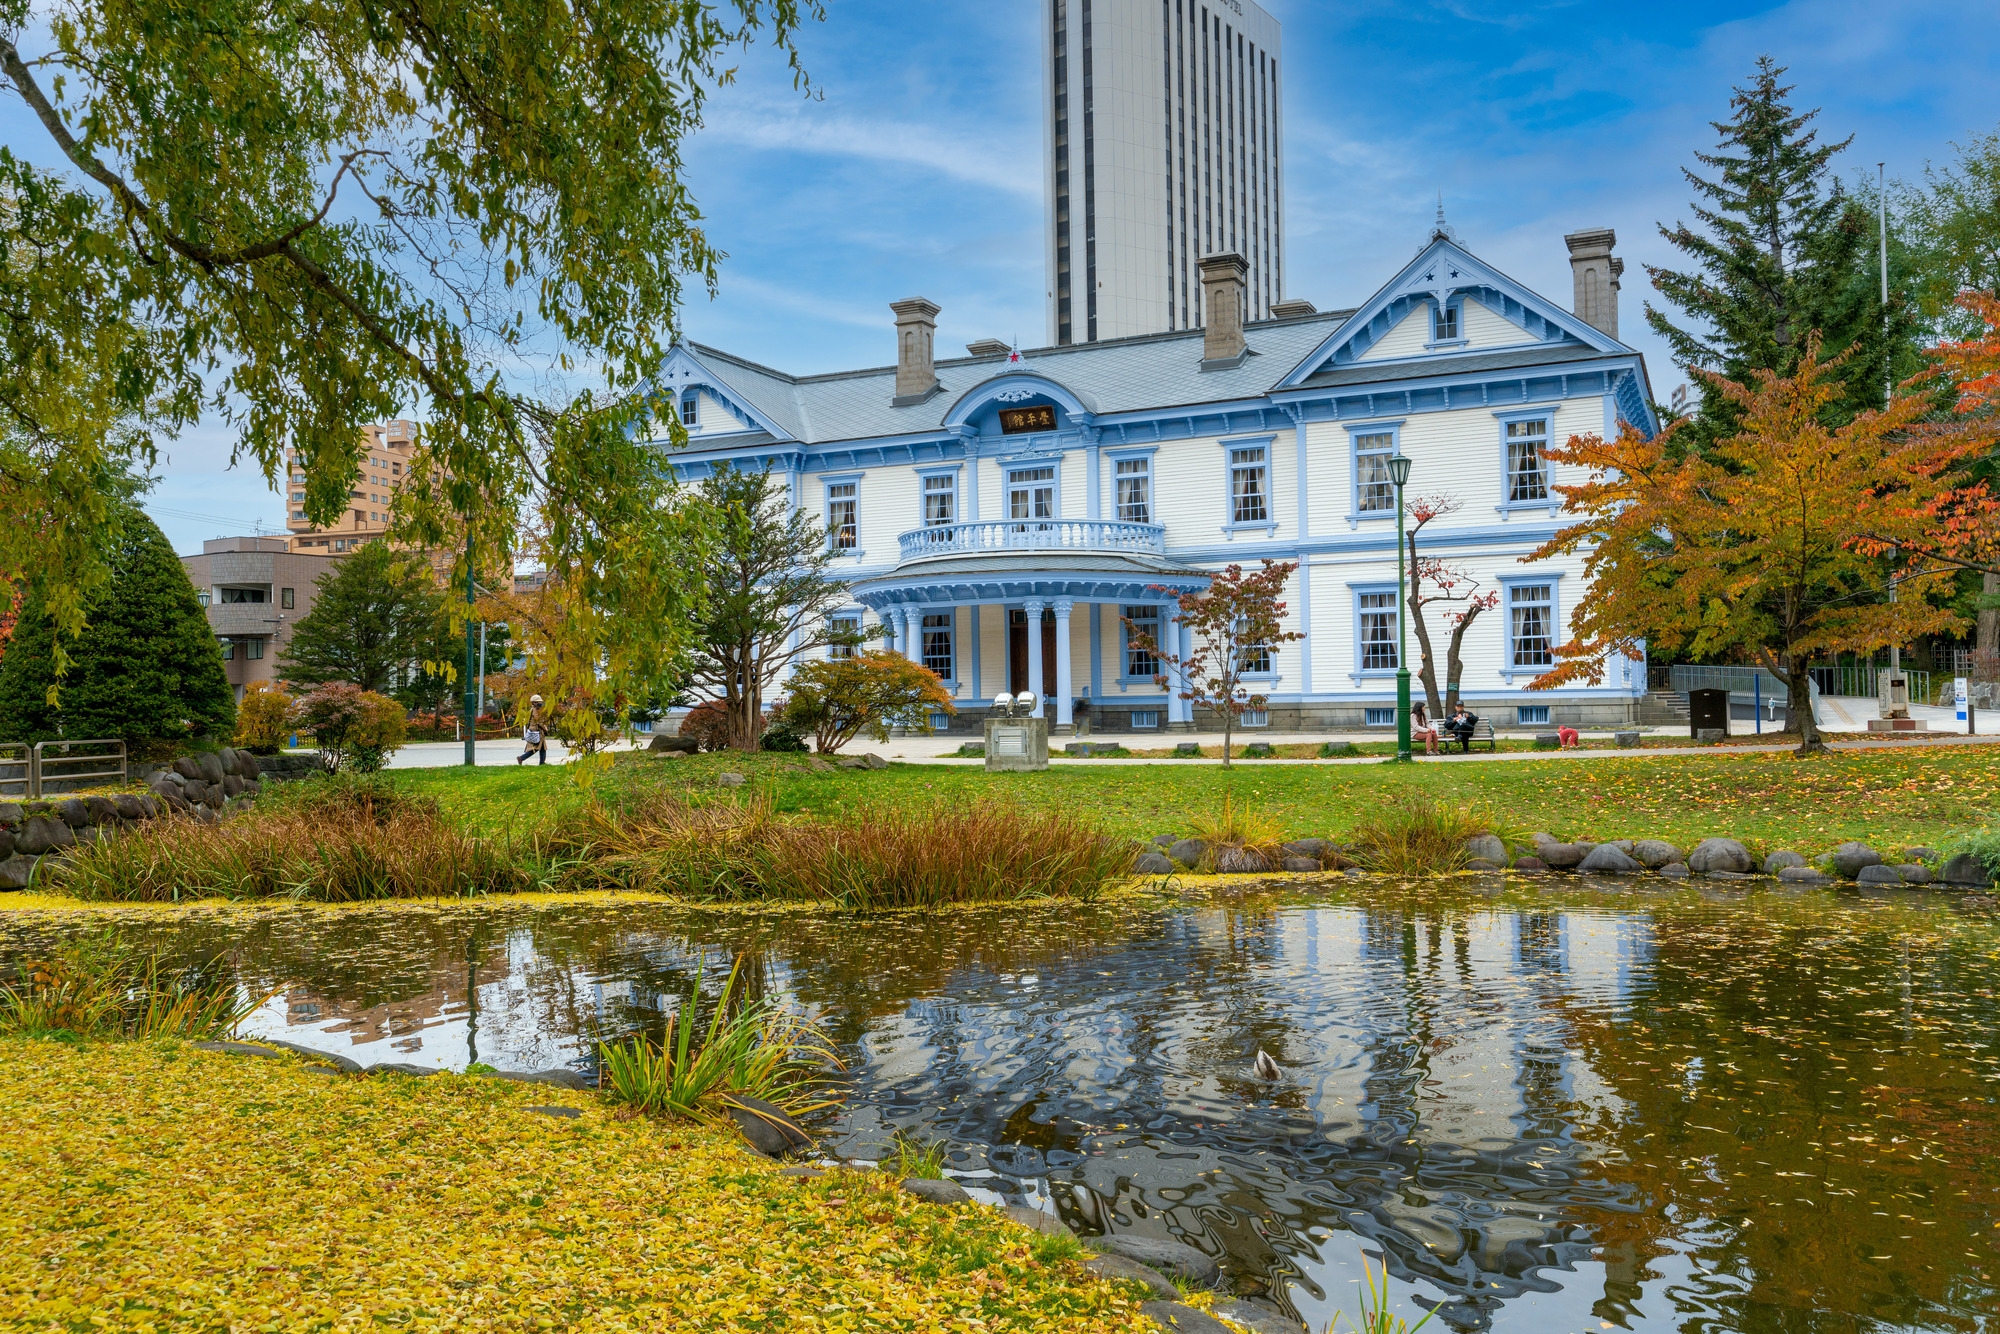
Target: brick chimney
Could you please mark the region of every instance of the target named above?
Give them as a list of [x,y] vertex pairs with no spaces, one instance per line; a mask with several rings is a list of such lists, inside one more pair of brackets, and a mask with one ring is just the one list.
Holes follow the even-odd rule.
[[1609,228],[1583,230],[1565,236],[1574,278],[1574,315],[1615,340],[1618,336],[1618,295],[1624,262],[1612,255],[1616,232]]
[[1243,321],[1247,266],[1246,258],[1236,253],[1222,253],[1205,257],[1198,263],[1203,292],[1204,339],[1202,371],[1230,369],[1240,365],[1246,355]]
[[920,296],[889,303],[895,315],[898,349],[895,393],[892,403],[898,407],[920,404],[942,389],[934,369],[934,341],[937,317],[941,308],[935,303]]

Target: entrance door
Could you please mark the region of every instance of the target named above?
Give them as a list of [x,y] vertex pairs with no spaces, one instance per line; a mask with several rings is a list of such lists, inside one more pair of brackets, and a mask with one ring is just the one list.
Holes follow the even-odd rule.
[[1011,695],[1017,695],[1027,688],[1028,668],[1028,645],[1026,621],[1026,612],[1016,609],[1009,612],[1009,663],[1008,690]]

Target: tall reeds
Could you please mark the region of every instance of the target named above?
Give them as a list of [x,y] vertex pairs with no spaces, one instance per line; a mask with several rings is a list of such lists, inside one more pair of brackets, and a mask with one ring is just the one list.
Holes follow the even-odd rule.
[[829,1038],[811,1022],[782,1010],[769,998],[745,1002],[735,995],[743,964],[739,958],[716,1001],[710,1021],[697,1040],[696,993],[668,1020],[664,1041],[655,1044],[642,1037],[617,1044],[599,1044],[602,1084],[615,1100],[648,1114],[711,1120],[723,1114],[728,1095],[740,1094],[764,1100],[797,1117],[833,1104],[826,1094],[825,1067],[840,1065]]
[[1407,794],[1385,800],[1375,814],[1348,835],[1357,861],[1367,869],[1388,874],[1415,876],[1440,874],[1460,869],[1468,859],[1464,842],[1492,825],[1473,809],[1451,805],[1422,794]]
[[639,888],[721,900],[779,899],[813,901],[849,909],[934,906],[951,903],[1088,894],[1129,868],[1130,853],[1077,818],[1058,812],[1031,812],[996,803],[865,808],[835,820],[789,820],[776,815],[765,800],[697,806],[657,794],[622,812],[592,811],[586,829],[551,840],[547,851],[569,866],[565,881],[585,887]]
[[72,940],[47,957],[22,963],[13,982],[0,983],[0,1032],[27,1036],[224,1038],[231,1035],[262,1001],[245,997],[226,976],[211,975],[199,969],[163,970],[156,955],[139,955],[112,932]]

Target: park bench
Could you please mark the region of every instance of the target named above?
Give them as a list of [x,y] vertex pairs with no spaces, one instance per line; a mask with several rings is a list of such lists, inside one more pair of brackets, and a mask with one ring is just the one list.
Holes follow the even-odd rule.
[[[1475,722],[1470,738],[1462,747],[1462,751],[1469,751],[1470,745],[1484,743],[1489,751],[1497,750],[1497,743],[1492,723],[1482,718]],[[1450,740],[1458,739],[1447,734],[1445,739]]]

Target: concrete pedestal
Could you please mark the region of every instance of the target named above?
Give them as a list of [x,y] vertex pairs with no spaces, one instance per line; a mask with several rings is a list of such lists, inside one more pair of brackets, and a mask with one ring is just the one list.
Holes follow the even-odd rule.
[[985,770],[990,771],[1033,771],[1046,769],[1048,765],[1048,720],[1043,717],[989,717],[985,723]]
[[1866,727],[1869,732],[1928,732],[1928,721],[1906,717],[1890,717],[1866,720]]

